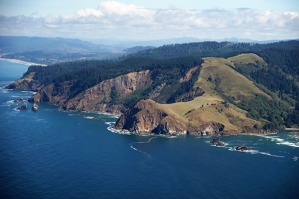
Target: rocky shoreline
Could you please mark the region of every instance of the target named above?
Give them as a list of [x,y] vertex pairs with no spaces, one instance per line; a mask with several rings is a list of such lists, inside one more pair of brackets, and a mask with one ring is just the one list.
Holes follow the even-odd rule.
[[[121,99],[126,99],[130,94],[143,88],[151,86],[153,82],[150,70],[142,70],[144,71],[133,72],[105,80],[70,98],[71,89],[75,82],[69,81],[65,81],[59,84],[51,83],[43,86],[39,81],[34,79],[35,72],[31,72],[21,79],[10,84],[5,88],[20,90],[31,90],[36,92],[28,101],[32,103],[48,102],[59,105],[62,109],[67,110],[83,111],[93,113],[101,112],[116,115],[120,115],[113,128],[119,131],[133,132],[136,134],[147,134],[176,136],[181,135],[208,136],[224,136],[235,135],[258,134],[273,134],[273,131],[266,131],[254,128],[252,124],[258,124],[259,122],[246,117],[245,114],[236,107],[230,106],[219,98],[212,98],[206,94],[195,97],[200,94],[193,94],[191,98],[183,102],[176,102],[171,104],[161,103],[149,98],[140,100],[132,107],[128,108],[122,103]],[[157,96],[162,92],[159,86],[151,96]],[[195,68],[186,73],[190,75]],[[37,110],[38,106],[35,105],[33,110]],[[213,114],[208,116],[206,114],[213,112]],[[202,89],[198,89],[201,94]],[[188,105],[188,109],[183,108]]]

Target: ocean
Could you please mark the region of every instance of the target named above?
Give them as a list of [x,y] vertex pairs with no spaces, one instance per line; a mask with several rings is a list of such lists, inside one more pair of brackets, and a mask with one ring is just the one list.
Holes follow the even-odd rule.
[[[123,198],[205,198],[233,199],[244,198],[248,199],[298,198],[299,192],[299,131],[283,131],[276,135],[258,136],[245,135],[241,136],[220,137],[226,143],[226,147],[216,147],[209,144],[213,137],[176,136],[169,137],[157,136],[144,136],[121,134],[114,132],[110,127],[118,119],[114,116],[102,114],[64,111],[54,105],[46,103],[40,104],[40,109],[36,112],[29,110],[19,110],[15,108],[27,102],[16,102],[12,101],[19,98],[28,99],[33,93],[29,91],[17,91],[3,89],[10,82],[17,79],[26,71],[28,66],[22,64],[0,61],[0,194],[0,198],[40,198],[44,199],[51,198]],[[245,145],[252,149],[250,152],[240,152],[233,149],[239,145]]]

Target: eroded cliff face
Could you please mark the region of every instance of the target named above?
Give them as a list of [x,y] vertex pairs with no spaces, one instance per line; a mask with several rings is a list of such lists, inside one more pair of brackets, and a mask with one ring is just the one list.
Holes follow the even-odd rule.
[[71,99],[66,102],[64,108],[67,109],[71,109],[76,110],[93,112],[97,111],[106,112],[117,114],[119,114],[123,106],[120,104],[114,102],[117,101],[117,98],[123,98],[130,94],[135,90],[149,86],[153,82],[150,78],[150,70],[144,70],[146,71],[134,72],[111,79],[106,80]]
[[68,99],[69,98],[70,90],[73,84],[74,83],[70,81],[66,81],[58,85],[52,84],[50,84],[39,89],[40,90],[27,101],[32,102],[37,102],[35,103],[44,102],[49,102],[54,103],[59,105],[63,105]]
[[64,109],[71,110],[75,110],[91,112],[106,112],[114,114],[120,114],[123,107],[123,105],[116,103],[117,98],[123,98],[130,94],[135,90],[149,86],[153,82],[150,78],[150,70],[143,70],[145,71],[134,72],[123,75],[112,79],[106,80],[92,87],[85,91],[70,99],[70,90],[74,82],[64,82],[59,85],[50,84],[46,86],[41,88],[29,101],[34,102],[49,102],[58,104],[63,106]]
[[203,123],[199,126],[195,127],[188,124],[188,121],[175,115],[171,113],[171,110],[165,110],[161,105],[157,103],[152,100],[148,99],[149,100],[142,100],[137,103],[135,107],[124,112],[120,117],[116,123],[115,128],[118,129],[122,129],[137,133],[150,133],[172,135],[184,135],[188,134],[197,135],[208,135],[221,134],[224,129],[224,125],[216,122],[211,122]]

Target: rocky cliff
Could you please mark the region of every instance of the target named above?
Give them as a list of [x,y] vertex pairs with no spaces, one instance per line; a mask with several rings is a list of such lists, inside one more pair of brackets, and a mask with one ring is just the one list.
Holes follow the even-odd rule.
[[68,81],[64,82],[58,85],[52,84],[43,87],[33,96],[28,100],[31,102],[49,102],[58,104],[63,106],[64,109],[71,110],[75,110],[93,112],[106,112],[116,114],[120,114],[123,105],[119,103],[115,103],[117,100],[117,98],[123,98],[127,96],[137,89],[143,88],[150,85],[153,82],[150,78],[150,70],[143,70],[145,71],[134,72],[123,75],[112,79],[106,80],[98,84],[79,94],[72,98],[70,98],[70,90],[74,82]]
[[[252,118],[248,117],[248,112],[237,106],[240,102],[251,99],[260,95],[267,99],[271,100],[271,97],[254,85],[249,79],[232,69],[235,62],[231,62],[240,57],[233,57],[229,59],[219,58],[205,58],[199,75],[194,85],[189,91],[177,96],[173,103],[168,104],[162,103],[158,103],[150,99],[141,101],[132,108],[124,112],[117,122],[114,128],[143,133],[172,134],[212,135],[230,135],[245,132],[255,132],[258,127],[264,125],[263,121],[259,121]],[[181,84],[187,81],[191,80],[192,76],[199,67],[193,67],[179,80]],[[252,64],[257,63],[250,53],[249,56]],[[244,60],[248,56],[242,56],[242,60]]]
[[[257,64],[262,62],[260,56],[249,54],[245,54],[227,59],[212,57],[204,58],[201,65],[182,69],[169,72],[172,67],[160,71],[155,70],[161,66],[152,66],[147,70],[141,70],[134,72],[114,74],[103,78],[89,74],[81,77],[80,81],[76,78],[59,78],[52,81],[44,81],[44,85],[38,81],[44,78],[41,74],[33,72],[8,86],[7,88],[26,90],[34,90],[38,92],[28,100],[32,102],[48,102],[58,104],[65,109],[92,112],[106,112],[114,114],[122,114],[114,127],[138,133],[175,134],[209,135],[228,134],[236,134],[244,132],[256,132],[268,121],[256,119],[248,114],[248,102],[261,99],[271,101],[272,97],[258,87],[250,79],[233,69],[237,67],[243,67],[242,62],[248,64],[246,69],[255,70]],[[91,77],[96,78],[95,83],[87,86],[83,83],[90,81]],[[260,67],[267,67],[263,63]],[[106,79],[100,83],[99,79]]]
[[216,122],[210,122],[202,123],[198,126],[194,126],[190,125],[189,121],[176,115],[169,109],[160,104],[149,99],[147,100],[142,100],[137,103],[135,107],[126,111],[121,115],[116,124],[114,128],[120,129],[124,129],[132,132],[139,133],[150,133],[170,135],[184,135],[188,134],[197,135],[211,135],[220,134],[224,133],[224,125]]
[[127,96],[136,90],[149,86],[152,82],[150,78],[150,70],[144,70],[146,71],[134,72],[111,79],[106,80],[71,99],[66,102],[64,106],[65,109],[69,109],[76,110],[93,112],[97,111],[113,113],[119,114],[121,110],[122,105],[118,103],[113,103],[119,98],[123,98]]

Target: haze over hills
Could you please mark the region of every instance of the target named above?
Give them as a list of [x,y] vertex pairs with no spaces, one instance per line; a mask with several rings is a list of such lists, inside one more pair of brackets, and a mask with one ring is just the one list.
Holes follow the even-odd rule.
[[113,47],[104,45],[96,44],[90,42],[84,41],[78,39],[58,38],[36,37],[28,37],[6,36],[0,36],[0,52],[3,58],[7,58],[18,59],[25,61],[38,63],[45,64],[51,64],[59,62],[68,61],[78,60],[83,59],[103,59],[112,58],[122,55],[122,49],[117,49]]
[[[187,37],[167,39],[143,41],[132,41],[110,40],[97,40],[85,41],[77,39],[62,38],[38,37],[12,36],[0,36],[0,54],[2,58],[17,59],[24,61],[42,64],[51,64],[68,61],[92,59],[99,60],[115,58],[129,54],[134,53],[148,49],[165,45],[208,41],[205,39],[199,39],[191,37]],[[217,40],[218,42],[227,41],[235,43],[243,42],[250,43],[261,43],[259,44],[275,42],[277,41],[257,41],[248,39],[228,38],[227,39]]]

